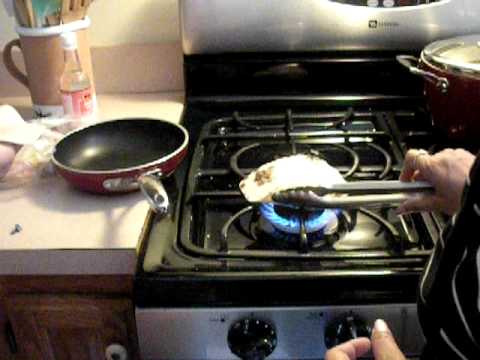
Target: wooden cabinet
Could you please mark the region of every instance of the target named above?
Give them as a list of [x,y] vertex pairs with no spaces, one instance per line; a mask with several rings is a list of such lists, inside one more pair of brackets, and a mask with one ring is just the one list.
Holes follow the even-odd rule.
[[62,296],[56,295],[15,295],[6,299],[6,308],[13,330],[18,349],[15,359],[56,360],[88,360],[105,359],[105,352],[107,347],[112,344],[118,344],[125,348],[128,354],[128,359],[138,360],[132,302],[128,299],[116,299],[69,295]]
[[105,359],[105,352],[107,347],[112,344],[120,344],[128,353],[128,359],[138,359],[132,301],[128,299],[100,298],[70,295],[61,296],[57,295],[16,295],[6,299],[6,305],[8,316],[11,322],[19,352],[18,359],[53,360],[96,360]]
[[[128,360],[139,360],[136,330],[134,318],[134,307],[131,299],[133,291],[133,277],[129,275],[88,275],[22,276],[0,276],[0,360],[106,360],[105,353],[108,346],[116,343],[116,353],[125,348]],[[17,347],[16,353],[12,354],[6,337],[5,324],[11,324],[11,343]],[[122,360],[122,357],[111,357],[111,359]]]
[[[8,327],[10,326],[8,320],[5,309],[0,298],[0,359],[5,360],[13,360],[12,349],[11,350],[7,340],[7,336],[13,334]],[[11,334],[7,334],[8,331]]]

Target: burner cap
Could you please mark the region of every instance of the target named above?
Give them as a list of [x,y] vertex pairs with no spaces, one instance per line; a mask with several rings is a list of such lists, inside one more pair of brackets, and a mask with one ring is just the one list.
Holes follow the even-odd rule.
[[291,234],[299,234],[301,231],[301,216],[304,216],[305,233],[312,233],[321,231],[326,235],[332,234],[338,228],[338,216],[341,210],[337,209],[326,209],[313,212],[301,213],[298,211],[285,207],[280,207],[270,203],[264,203],[266,204],[261,204],[259,209],[262,216],[278,230]]

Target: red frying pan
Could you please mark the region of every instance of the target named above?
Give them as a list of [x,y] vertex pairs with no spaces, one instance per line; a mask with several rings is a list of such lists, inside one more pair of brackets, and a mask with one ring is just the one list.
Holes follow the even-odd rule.
[[166,211],[168,204],[168,198],[159,179],[169,176],[177,167],[186,154],[189,140],[188,132],[182,126],[162,120],[142,118],[134,119],[121,119],[102,122],[77,130],[66,135],[56,146],[52,160],[59,174],[74,186],[82,190],[98,193],[113,193],[134,191],[140,187],[155,210],[162,212]]

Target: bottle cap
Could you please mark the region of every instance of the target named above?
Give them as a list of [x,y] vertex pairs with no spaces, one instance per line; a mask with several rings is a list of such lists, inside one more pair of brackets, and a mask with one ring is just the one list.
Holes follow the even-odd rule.
[[74,32],[65,32],[61,34],[62,45],[64,49],[68,50],[72,50],[77,49],[77,40],[76,33]]

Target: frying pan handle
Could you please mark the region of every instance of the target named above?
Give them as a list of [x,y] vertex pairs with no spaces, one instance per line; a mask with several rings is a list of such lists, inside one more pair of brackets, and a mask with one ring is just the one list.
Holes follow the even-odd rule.
[[104,180],[102,184],[103,188],[109,192],[126,192],[138,189],[139,185],[137,179],[133,177],[131,178],[126,178],[120,177],[118,178],[111,178]]
[[152,209],[157,213],[164,214],[168,212],[169,204],[169,200],[168,195],[161,181],[162,173],[161,169],[156,169],[140,175],[141,176],[128,178],[126,177],[112,178],[106,179],[103,183],[103,188],[110,192],[122,192],[134,190],[140,188],[147,200],[150,204]]
[[160,214],[167,214],[169,207],[169,200],[168,195],[161,181],[160,180],[161,172],[157,171],[149,172],[138,177],[137,181],[140,188],[142,192],[151,206],[154,211]]

